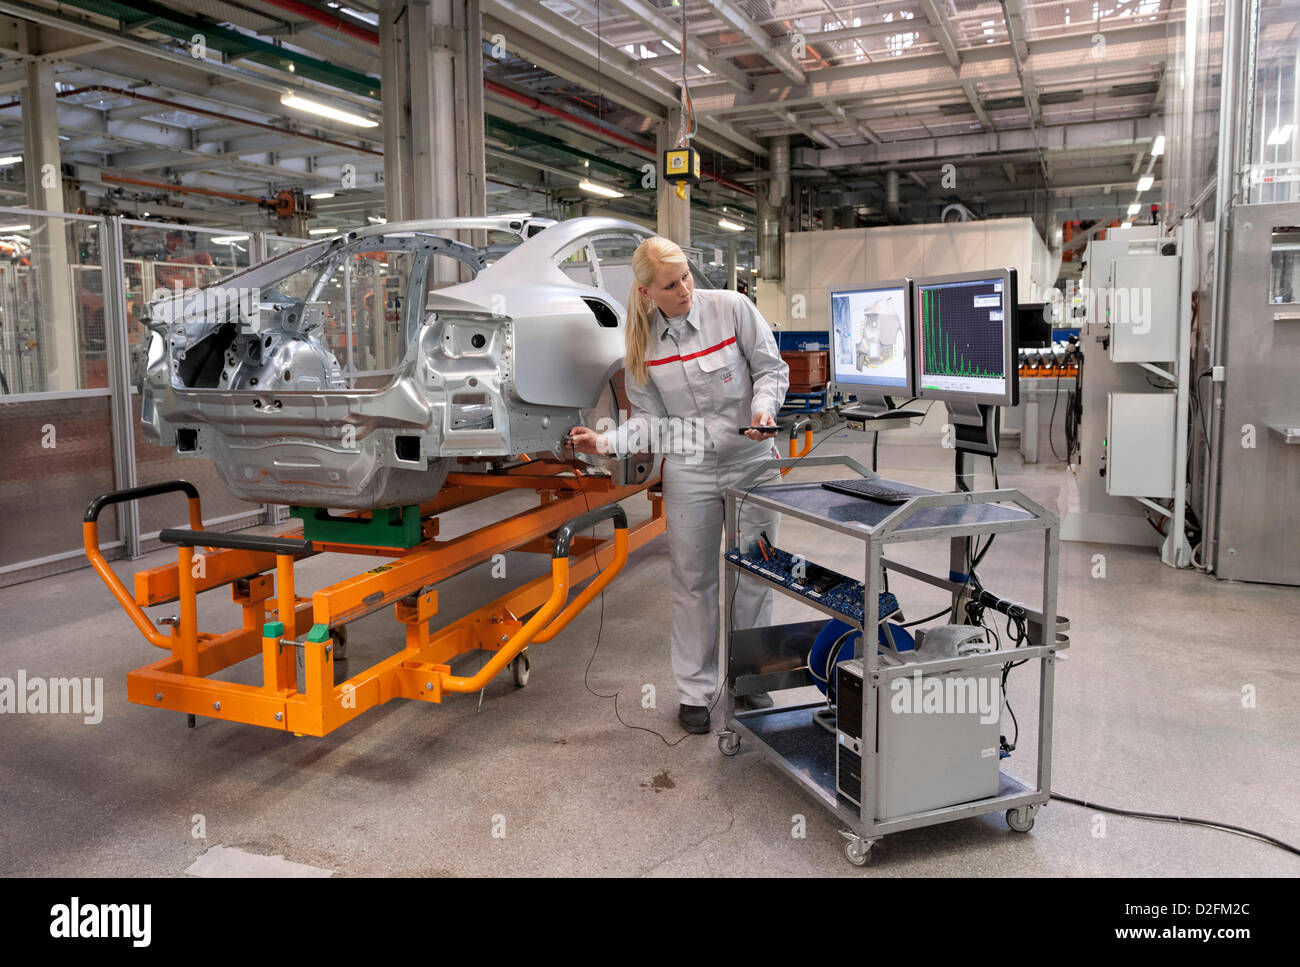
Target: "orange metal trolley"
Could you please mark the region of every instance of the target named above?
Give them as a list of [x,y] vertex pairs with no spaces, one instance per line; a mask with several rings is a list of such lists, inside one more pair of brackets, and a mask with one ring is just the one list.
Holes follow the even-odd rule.
[[[321,737],[364,712],[397,697],[439,703],[446,692],[477,692],[509,665],[519,686],[528,680],[528,645],[549,641],[620,573],[629,553],[665,532],[660,481],[618,487],[607,477],[585,476],[571,463],[537,459],[498,473],[452,473],[435,499],[419,507],[420,541],[409,549],[304,538],[301,526],[268,536],[203,531],[198,490],[181,480],[111,492],[93,500],[84,515],[83,534],[87,558],[146,640],[170,654],[128,674],[128,698],[132,703]],[[180,491],[188,497],[190,528],[161,531],[160,540],[177,545],[178,562],[135,573],[133,595],[111,569],[99,549],[97,516],[109,505]],[[552,554],[552,572],[433,632],[429,622],[437,613],[437,583],[509,550]],[[391,605],[405,629],[404,649],[335,685],[335,665],[347,640],[340,632],[348,622]],[[438,540],[438,514],[518,487],[536,490],[540,505],[446,541]],[[303,597],[295,592],[295,562],[320,552],[385,557],[388,561]],[[201,632],[197,625],[197,595],[227,585],[243,613],[240,627],[220,633]],[[263,683],[255,686],[212,679],[214,673],[260,655]],[[449,664],[455,657],[479,649],[495,653],[473,677],[453,676]],[[650,517],[631,528],[619,502],[644,491],[650,502]],[[167,632],[153,626],[143,608],[178,602],[180,611]],[[615,522],[612,540],[574,535],[606,518]],[[597,577],[570,602],[569,589],[593,575]],[[303,650],[304,685],[298,689],[297,649]]]

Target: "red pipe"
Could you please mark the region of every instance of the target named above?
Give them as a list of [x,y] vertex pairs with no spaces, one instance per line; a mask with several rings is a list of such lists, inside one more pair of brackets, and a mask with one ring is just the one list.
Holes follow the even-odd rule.
[[[655,160],[659,159],[656,151],[629,137],[611,131],[595,123],[571,114],[532,97],[513,90],[489,79],[484,79],[484,86],[486,90],[524,105],[535,111],[545,113],[565,121],[570,124],[589,130],[605,138],[611,139]],[[732,190],[751,197],[755,195],[755,191],[745,186],[720,176],[708,169],[702,169],[702,174],[717,183]]]
[[320,10],[298,0],[262,0],[267,5],[303,17],[352,37],[377,46],[380,42],[378,33],[346,19],[339,15]]
[[611,139],[652,158],[657,156],[653,149],[634,139],[611,131],[595,123],[573,115],[530,96],[521,93],[485,78],[484,85],[486,90],[524,105],[535,111],[548,114]]
[[204,188],[195,186],[179,185],[109,174],[100,174],[100,180],[107,182],[119,183],[159,189],[169,192],[197,194],[229,200],[261,204],[264,200],[255,196]]

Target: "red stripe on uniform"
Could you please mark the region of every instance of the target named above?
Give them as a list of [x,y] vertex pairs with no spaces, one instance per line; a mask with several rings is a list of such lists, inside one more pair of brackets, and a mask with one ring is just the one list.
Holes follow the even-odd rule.
[[683,361],[699,357],[716,351],[736,342],[736,337],[734,336],[726,340],[709,348],[685,355],[676,355],[647,361],[645,365],[650,366],[660,365],[676,361]]

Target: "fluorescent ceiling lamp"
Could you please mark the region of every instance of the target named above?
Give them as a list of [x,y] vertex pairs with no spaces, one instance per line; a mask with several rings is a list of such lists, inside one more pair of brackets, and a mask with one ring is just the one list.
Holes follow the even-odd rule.
[[604,185],[598,184],[584,178],[577,186],[582,190],[595,195],[606,198],[619,198],[624,197],[624,193]]
[[317,228],[308,230],[310,235],[324,235],[337,234],[338,230],[334,228]]
[[1294,124],[1289,124],[1272,129],[1267,140],[1267,144],[1271,146],[1279,146],[1287,144],[1291,139],[1294,128]]
[[758,274],[758,269],[754,268],[756,269],[751,269],[751,273],[754,274]]
[[1158,135],[1154,142],[1151,151],[1152,157],[1158,157],[1164,155],[1166,140],[1164,135]]
[[724,229],[737,232],[746,230],[744,226],[727,219],[719,219],[718,226]]
[[1126,221],[1119,226],[1120,229],[1130,229],[1132,226],[1132,222]]
[[663,40],[662,43],[671,50],[674,54],[680,54],[681,50],[671,43],[666,40]]
[[1153,176],[1149,175],[1144,175],[1138,180],[1137,187],[1138,192],[1144,192],[1150,189],[1153,185],[1154,181]]
[[229,236],[221,236],[213,237],[209,240],[215,244],[232,244],[249,239],[249,235],[231,235]]
[[1140,210],[1140,204],[1135,202],[1128,207],[1127,212],[1128,216],[1133,216],[1138,214]]
[[24,156],[18,155],[13,155],[11,156],[0,157],[0,166],[7,166],[22,162]]
[[319,191],[321,192],[311,193],[309,197],[316,200],[322,200],[335,197],[335,192],[331,191]]
[[281,105],[360,127],[377,127],[379,122],[363,116],[342,110],[292,94],[284,94],[281,98]]
[[0,233],[15,232],[26,231],[30,229],[30,224],[18,224],[20,225],[0,226]]
[[708,68],[701,64],[697,64],[698,69],[708,76],[713,72]]
[[386,224],[386,218],[378,216],[367,216],[368,221],[373,224]]

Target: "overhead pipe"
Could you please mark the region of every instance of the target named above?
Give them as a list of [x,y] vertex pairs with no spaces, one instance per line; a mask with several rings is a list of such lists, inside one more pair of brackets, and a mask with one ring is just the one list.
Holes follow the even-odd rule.
[[[651,159],[658,160],[658,154],[654,149],[628,136],[619,133],[530,96],[514,90],[489,79],[484,78],[484,87],[489,92],[516,102],[536,111],[547,114],[625,146]],[[719,185],[750,197],[755,195],[754,190],[717,174],[702,166],[702,174]]]
[[281,191],[273,198],[268,198],[195,186],[181,185],[136,178],[127,176],[101,173],[98,180],[105,182],[151,188],[173,193],[186,193],[254,204],[274,211],[278,217],[289,217],[297,210],[297,202],[293,193],[287,190]]
[[900,213],[900,179],[899,172],[894,169],[890,169],[885,172],[885,209],[888,220],[896,225],[902,221]]
[[378,46],[380,42],[378,33],[344,18],[341,15],[318,9],[298,0],[261,0],[265,5],[300,16],[354,38]]
[[783,207],[789,192],[790,172],[790,150],[788,134],[771,138],[769,146],[769,176],[766,194],[759,207],[759,233],[760,277],[765,280],[779,280],[783,276],[781,260],[781,242]]

